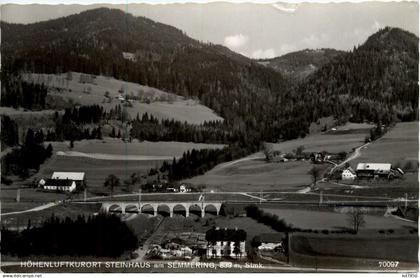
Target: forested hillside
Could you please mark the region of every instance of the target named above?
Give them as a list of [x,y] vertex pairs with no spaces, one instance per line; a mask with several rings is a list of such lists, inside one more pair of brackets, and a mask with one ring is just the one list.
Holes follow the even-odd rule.
[[34,24],[24,25],[2,23],[2,57],[6,69],[48,73],[57,73],[71,71],[109,75],[200,100],[204,105],[208,106],[225,119],[225,124],[231,132],[242,138],[241,144],[257,146],[260,141],[274,141],[305,136],[308,132],[310,123],[321,117],[333,115],[339,119],[350,119],[357,122],[365,120],[386,123],[396,120],[413,120],[417,118],[418,104],[418,45],[416,36],[397,28],[386,28],[371,36],[365,44],[347,53],[339,53],[332,59],[324,63],[302,83],[290,80],[274,70],[220,46],[202,43],[188,37],[181,30],[141,17],[134,17],[121,11],[102,8],[63,18]]
[[337,117],[346,117],[352,121],[359,122],[366,120],[378,123],[379,122],[386,124],[396,120],[409,121],[418,119],[418,38],[414,35],[400,29],[387,27],[369,37],[366,43],[346,54],[338,56],[331,62],[325,65],[309,77],[307,81],[299,86],[293,94],[300,97],[296,101],[298,111],[304,109],[311,111],[312,117],[306,120],[310,121],[323,116],[333,115]]
[[[14,68],[35,72],[53,73],[71,71],[77,71],[89,73],[111,75],[117,78],[137,82],[189,97],[198,97],[204,105],[211,107],[231,125],[245,133],[252,129],[269,130],[268,123],[275,121],[273,115],[260,108],[271,107],[279,100],[289,84],[281,75],[223,47],[198,42],[184,35],[181,31],[169,26],[154,22],[146,18],[134,17],[121,11],[102,8],[84,12],[80,14],[45,22],[27,25],[21,25],[2,23],[2,33],[3,39],[2,50],[5,62]],[[123,58],[123,52],[134,53],[135,62]]]

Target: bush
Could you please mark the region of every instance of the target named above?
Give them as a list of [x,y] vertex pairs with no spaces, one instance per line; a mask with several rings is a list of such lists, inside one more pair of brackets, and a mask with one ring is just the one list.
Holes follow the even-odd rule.
[[278,219],[280,218],[276,215],[269,213],[267,213],[260,209],[256,206],[254,205],[250,205],[245,208],[246,214],[249,217],[259,222],[269,226],[275,230],[278,231],[288,231],[292,230],[292,227],[286,223],[283,219]]

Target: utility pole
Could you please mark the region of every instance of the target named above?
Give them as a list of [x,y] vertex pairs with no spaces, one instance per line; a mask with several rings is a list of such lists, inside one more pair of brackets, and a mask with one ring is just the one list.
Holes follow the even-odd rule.
[[17,189],[16,203],[17,201],[19,204],[20,200],[20,189]]
[[404,209],[405,213],[407,211],[408,201],[408,193],[405,193],[405,211]]
[[263,198],[262,190],[260,190],[260,202],[259,202],[261,205],[262,201],[262,196]]
[[320,194],[319,205],[320,207],[323,203],[323,191],[320,191]]

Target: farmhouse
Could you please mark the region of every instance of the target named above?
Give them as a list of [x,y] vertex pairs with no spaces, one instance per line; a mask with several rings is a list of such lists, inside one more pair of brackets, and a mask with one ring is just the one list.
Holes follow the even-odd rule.
[[59,191],[72,192],[79,186],[84,185],[85,181],[85,173],[81,172],[54,172],[50,178],[45,181],[41,180],[39,184],[44,190]]
[[355,171],[350,167],[346,168],[348,169],[343,170],[341,177],[342,177],[342,180],[354,180],[357,176]]
[[388,177],[391,172],[391,164],[389,163],[359,163],[357,166],[356,171],[358,179],[359,178],[368,177],[366,178],[381,177]]
[[247,233],[243,230],[233,229],[221,229],[216,227],[206,232],[206,239],[208,243],[206,253],[207,258],[220,258],[224,257],[237,258],[245,258],[246,256],[245,246]]

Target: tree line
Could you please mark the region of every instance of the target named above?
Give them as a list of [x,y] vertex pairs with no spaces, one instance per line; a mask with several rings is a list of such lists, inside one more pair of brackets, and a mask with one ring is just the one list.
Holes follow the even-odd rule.
[[277,215],[270,213],[265,212],[261,209],[254,205],[250,205],[245,208],[246,213],[247,217],[253,218],[257,221],[269,226],[274,230],[278,231],[279,232],[286,232],[291,230],[292,226],[287,224],[284,220],[279,218],[278,215]]
[[1,106],[11,107],[16,108],[22,107],[26,109],[35,110],[41,110],[46,108],[46,104],[47,88],[44,84],[38,84],[24,81],[21,76],[18,72],[14,70],[10,70],[6,64],[1,71]]
[[164,162],[160,168],[160,172],[165,173],[167,172],[168,179],[171,181],[176,181],[193,177],[199,175],[201,175],[210,170],[218,164],[243,157],[253,152],[251,149],[244,148],[235,144],[233,144],[221,149],[204,149],[198,150],[194,149],[190,151],[184,152],[181,158],[177,160],[175,157],[172,162],[173,163]]
[[173,141],[188,142],[222,144],[228,144],[235,141],[238,136],[229,131],[228,127],[221,121],[209,121],[199,125],[197,124],[191,124],[179,121],[166,119],[159,120],[152,115],[150,115],[146,112],[140,117],[137,115],[136,119],[131,122],[131,128],[130,133],[133,138],[137,138],[141,141],[147,140],[148,141]]
[[46,148],[44,145],[44,139],[43,135],[41,131],[34,132],[32,129],[28,129],[26,133],[25,140],[20,148],[15,148],[10,152],[5,155],[1,158],[2,176],[13,175],[24,177],[28,177],[30,173],[28,172],[31,170],[39,171],[40,165],[48,158],[52,156],[53,149],[50,143]]
[[127,225],[116,216],[110,215],[101,214],[86,218],[80,215],[74,220],[69,217],[61,219],[53,215],[38,227],[32,227],[29,221],[26,229],[21,232],[13,231],[3,227],[1,231],[2,237],[1,246],[2,254],[20,257],[24,257],[41,255],[52,256],[83,256],[106,257],[116,258],[121,256],[125,252],[135,250],[138,246],[138,241],[136,236]]
[[10,147],[15,146],[19,144],[19,140],[18,127],[17,123],[10,118],[9,116],[3,115],[1,117],[1,148],[3,151],[6,147]]

